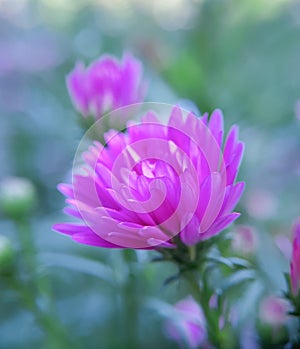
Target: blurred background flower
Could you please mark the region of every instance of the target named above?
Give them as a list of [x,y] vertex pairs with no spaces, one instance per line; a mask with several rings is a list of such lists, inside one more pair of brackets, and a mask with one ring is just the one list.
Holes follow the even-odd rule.
[[198,348],[203,345],[207,338],[206,331],[205,317],[198,303],[194,300],[192,296],[189,296],[184,299],[178,302],[174,306],[175,311],[172,318],[166,320],[165,327],[165,331],[167,336],[172,339],[179,343],[186,343],[188,347],[193,349]]
[[284,325],[287,320],[287,314],[289,307],[288,303],[285,300],[275,296],[269,296],[265,298],[261,301],[260,308],[260,318],[264,323],[274,327],[278,327]]
[[256,247],[257,242],[256,231],[250,226],[241,225],[237,225],[235,228],[232,243],[232,248],[238,253],[242,255],[245,254],[250,254],[255,252],[257,245]]
[[75,108],[86,118],[90,115],[97,120],[106,113],[128,105],[138,103],[143,101],[145,93],[145,84],[142,80],[142,67],[141,63],[129,54],[124,54],[121,63],[116,58],[107,56],[101,57],[85,69],[84,65],[81,62],[77,63],[72,72],[67,76],[67,84],[69,93]]

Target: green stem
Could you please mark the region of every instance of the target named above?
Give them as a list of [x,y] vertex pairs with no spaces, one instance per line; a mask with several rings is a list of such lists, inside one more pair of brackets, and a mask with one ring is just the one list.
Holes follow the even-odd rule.
[[210,295],[206,289],[200,287],[198,275],[196,270],[183,272],[183,275],[189,286],[190,291],[194,298],[200,305],[202,309],[205,316],[206,322],[206,326],[208,338],[209,343],[213,345],[217,348],[223,348],[225,349],[234,348],[234,338],[226,333],[225,329],[221,330],[219,328],[219,319],[222,314],[218,314],[216,310],[211,309],[209,305],[209,301]]
[[[19,234],[19,238],[22,249],[21,253],[23,254],[23,264],[25,271],[25,277],[23,281],[18,281],[16,286],[20,290],[23,303],[34,315],[38,324],[44,331],[46,335],[46,344],[49,349],[62,349],[71,345],[63,328],[54,313],[54,305],[48,282],[45,278],[40,276],[38,272],[38,262],[36,258],[37,253],[29,222],[26,219],[16,222]],[[38,305],[36,301],[39,296],[43,298],[42,304],[44,309],[41,309]]]
[[196,251],[197,253],[195,245],[191,245],[193,246],[189,246],[189,253],[190,259],[193,263],[195,261],[196,257]]
[[187,281],[191,292],[194,298],[200,305],[203,311],[206,321],[206,327],[208,339],[210,343],[214,345],[219,348],[225,347],[221,345],[219,336],[218,335],[219,331],[218,320],[219,320],[210,308],[209,305],[209,296],[205,295],[199,284],[197,276],[196,271],[186,271],[183,275]]
[[128,270],[128,277],[124,285],[123,289],[123,293],[124,299],[123,298],[124,310],[124,325],[126,342],[123,348],[130,349],[139,348],[138,337],[139,309],[139,295],[137,287],[137,279],[135,274],[136,272],[135,268],[136,258],[135,251],[131,250],[123,250],[123,256],[124,262],[127,262]]

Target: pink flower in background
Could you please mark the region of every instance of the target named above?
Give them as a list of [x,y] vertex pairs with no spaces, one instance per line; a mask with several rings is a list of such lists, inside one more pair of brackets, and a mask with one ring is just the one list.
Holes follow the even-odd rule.
[[283,299],[280,298],[272,295],[267,297],[261,302],[260,307],[260,317],[263,322],[269,325],[276,327],[281,326],[286,322],[287,318],[288,306],[288,302]]
[[254,252],[256,248],[257,244],[257,242],[256,233],[253,227],[245,225],[239,225],[235,227],[235,233],[232,242],[232,248],[240,254],[250,254]]
[[278,208],[278,201],[276,197],[272,192],[262,189],[256,189],[249,192],[246,198],[246,208],[250,216],[251,216],[257,220],[266,220],[271,218],[275,216]]
[[73,184],[60,184],[59,189],[67,198],[66,202],[70,205],[65,212],[81,220],[80,224],[70,223],[61,223],[54,226],[55,230],[68,235],[80,243],[105,247],[151,248],[160,247],[175,247],[177,237],[186,245],[194,245],[215,235],[222,231],[238,218],[239,214],[232,211],[241,197],[245,183],[235,181],[243,152],[243,144],[238,139],[238,130],[236,126],[232,127],[223,146],[223,116],[219,110],[214,111],[209,121],[206,116],[199,118],[191,113],[185,116],[179,107],[174,107],[170,113],[167,124],[162,124],[153,112],[149,112],[143,117],[142,122],[128,124],[126,134],[112,130],[105,135],[107,147],[95,142],[84,155],[85,167],[85,174],[80,173],[73,176]]
[[290,261],[292,258],[292,249],[293,249],[291,240],[287,234],[285,233],[280,233],[276,235],[274,240],[278,248],[286,259]]
[[120,63],[115,57],[104,55],[92,63],[89,67],[85,68],[83,63],[79,62],[71,73],[67,77],[67,85],[70,96],[75,107],[84,117],[91,115],[97,120],[106,113],[117,108],[136,103],[143,102],[145,91],[145,85],[142,81],[142,75],[143,71],[141,63],[130,55],[126,53]]
[[300,289],[300,219],[298,219],[294,225],[293,230],[294,236],[292,252],[292,258],[290,266],[290,269],[291,283],[292,292],[296,297],[299,293]]
[[205,318],[202,310],[200,307],[191,296],[190,296],[175,304],[174,307],[177,313],[178,313],[178,317],[174,316],[174,318],[167,320],[165,328],[167,336],[172,339],[179,343],[186,343],[188,347],[192,349],[197,348],[206,341],[207,337],[205,322]]

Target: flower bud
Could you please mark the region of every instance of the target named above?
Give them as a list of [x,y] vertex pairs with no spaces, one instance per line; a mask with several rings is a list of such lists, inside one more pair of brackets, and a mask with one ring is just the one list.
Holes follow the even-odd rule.
[[25,178],[17,177],[8,177],[0,182],[0,209],[10,218],[14,220],[18,220],[23,217],[30,212],[33,208],[35,204],[36,200],[36,194],[35,189],[33,185],[30,181]]

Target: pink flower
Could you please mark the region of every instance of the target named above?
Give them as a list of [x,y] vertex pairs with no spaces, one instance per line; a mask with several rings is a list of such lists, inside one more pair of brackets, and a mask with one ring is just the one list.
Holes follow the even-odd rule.
[[173,305],[177,314],[178,312],[178,317],[174,316],[174,318],[168,320],[165,327],[167,336],[172,339],[180,343],[186,343],[190,349],[197,348],[207,339],[207,335],[205,325],[205,318],[202,310],[200,307],[191,296],[190,296]]
[[142,75],[142,66],[140,62],[128,54],[125,54],[121,62],[110,56],[102,56],[88,67],[84,67],[83,63],[79,62],[71,73],[67,77],[67,85],[70,96],[75,107],[84,117],[91,115],[97,120],[106,113],[120,107],[136,103],[142,102],[145,94],[145,84],[141,81]]
[[246,208],[250,216],[251,216],[257,220],[266,220],[271,218],[275,216],[277,211],[278,205],[278,201],[275,195],[271,192],[266,190],[261,189],[252,190],[248,195],[246,199]]
[[250,254],[254,252],[256,248],[257,244],[256,232],[255,231],[253,227],[244,225],[239,225],[237,226],[236,227],[234,237],[232,243],[232,248],[236,251],[241,254]]
[[223,116],[219,110],[214,111],[208,123],[206,114],[202,119],[190,113],[185,118],[180,107],[173,107],[166,125],[160,123],[153,112],[148,112],[143,118],[141,123],[129,123],[125,134],[112,130],[104,135],[108,146],[104,146],[97,142],[84,154],[85,174],[74,174],[73,184],[60,184],[59,189],[67,198],[67,203],[71,206],[64,209],[67,213],[81,220],[80,224],[69,223],[55,224],[54,230],[67,234],[80,243],[105,247],[149,248],[162,247],[175,247],[178,237],[185,245],[194,245],[217,234],[230,225],[240,215],[232,211],[241,197],[245,183],[235,181],[243,152],[243,145],[238,139],[238,130],[236,126],[232,127],[223,146]]
[[296,297],[299,293],[300,287],[300,219],[298,219],[295,223],[293,227],[294,238],[293,242],[292,257],[290,268],[291,284],[292,292]]
[[263,300],[260,306],[260,317],[262,321],[269,325],[276,327],[281,326],[285,323],[287,319],[288,305],[287,301],[284,300],[275,296],[269,296]]
[[292,248],[292,243],[289,237],[286,233],[280,233],[276,235],[274,239],[276,245],[286,259],[287,260],[291,260],[292,258],[292,252],[293,246]]

